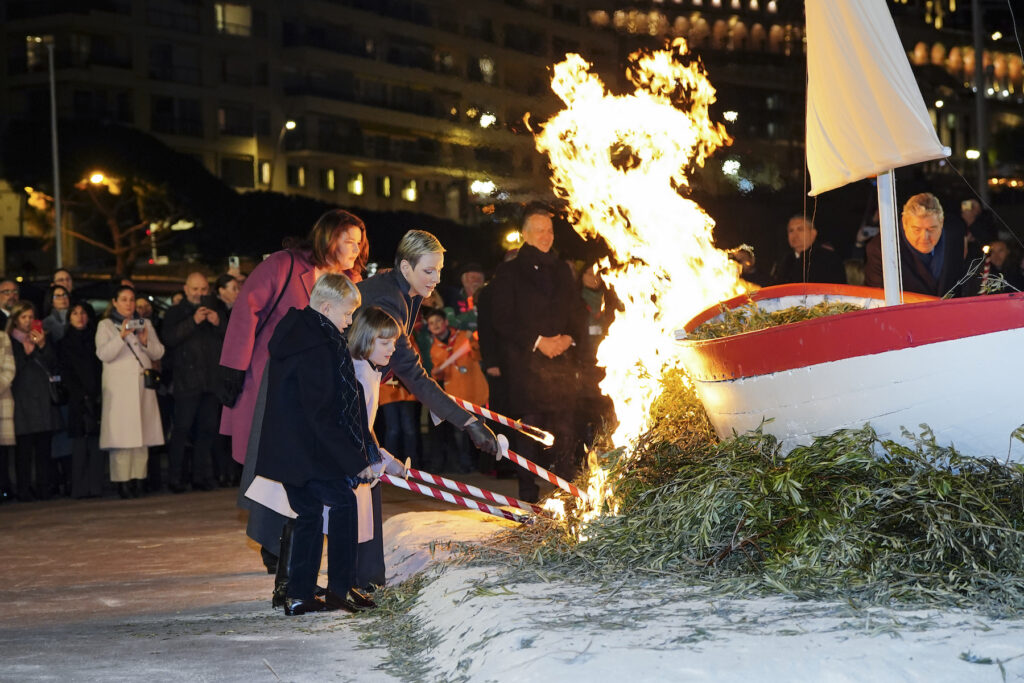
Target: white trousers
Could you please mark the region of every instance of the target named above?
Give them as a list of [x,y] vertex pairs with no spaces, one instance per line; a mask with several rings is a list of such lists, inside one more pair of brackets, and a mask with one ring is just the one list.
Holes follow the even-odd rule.
[[135,479],[145,479],[147,475],[148,447],[141,447],[109,450],[110,476],[112,482],[123,482]]

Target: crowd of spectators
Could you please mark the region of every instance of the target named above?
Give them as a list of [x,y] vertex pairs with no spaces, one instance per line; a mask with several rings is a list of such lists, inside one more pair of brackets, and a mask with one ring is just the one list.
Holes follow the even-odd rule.
[[211,284],[205,274],[192,272],[184,283],[182,300],[157,316],[151,298],[138,292],[129,278],[116,277],[106,286],[107,296],[77,296],[71,271],[60,269],[55,272],[47,289],[31,299],[16,279],[0,280],[0,321],[6,329],[0,336],[0,502],[43,500],[56,496],[86,498],[115,493],[125,499],[164,489],[163,460],[169,458],[167,486],[173,492],[237,484],[240,468],[230,461],[227,443],[216,435],[221,408],[208,384],[216,375],[224,326],[239,291],[239,273],[222,275]]

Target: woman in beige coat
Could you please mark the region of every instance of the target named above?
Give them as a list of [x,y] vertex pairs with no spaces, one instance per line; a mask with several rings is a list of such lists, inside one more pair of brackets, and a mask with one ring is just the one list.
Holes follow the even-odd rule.
[[116,291],[108,317],[99,323],[96,334],[96,355],[103,362],[100,449],[109,450],[111,480],[118,484],[119,495],[125,497],[141,495],[142,481],[147,475],[148,447],[164,444],[164,437],[155,390],[145,388],[143,372],[164,355],[164,349],[150,321],[137,315],[135,308],[136,297],[133,287],[121,286]]
[[15,375],[15,362],[10,337],[6,334],[0,334],[0,503],[5,502],[13,495],[9,474],[9,455],[15,443],[14,412],[14,402],[11,390],[11,385]]

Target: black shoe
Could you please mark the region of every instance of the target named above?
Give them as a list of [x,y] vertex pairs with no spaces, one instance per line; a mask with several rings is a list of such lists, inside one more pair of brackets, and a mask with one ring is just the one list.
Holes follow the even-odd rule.
[[[272,597],[272,607],[276,608],[285,605],[289,581],[289,567],[291,540],[295,521],[288,519],[282,527],[282,532],[280,537],[279,556],[275,557],[275,582]],[[264,555],[264,562],[268,561],[265,550]]]
[[134,479],[129,482],[132,495],[133,498],[138,498],[144,495],[143,484],[143,480],[139,479]]
[[175,494],[179,494],[183,493],[187,491],[187,487],[185,485],[176,483],[172,483],[167,486],[169,491]]
[[201,482],[193,483],[192,486],[193,491],[211,491],[217,488],[216,484],[212,482],[208,481],[203,481]]
[[377,606],[369,597],[362,593],[358,598],[353,593],[353,589],[348,590],[343,598],[329,588],[326,588],[324,600],[327,610],[333,611],[342,610],[352,613],[358,612]]
[[124,499],[128,499],[132,497],[132,493],[130,489],[129,482],[117,482],[117,492],[120,498]]
[[287,598],[284,607],[284,611],[287,616],[297,616],[308,613],[325,611],[329,608],[324,601],[315,598],[309,599]]
[[372,609],[377,607],[376,603],[369,594],[357,588],[353,587],[348,592],[347,598],[356,605],[364,609]]

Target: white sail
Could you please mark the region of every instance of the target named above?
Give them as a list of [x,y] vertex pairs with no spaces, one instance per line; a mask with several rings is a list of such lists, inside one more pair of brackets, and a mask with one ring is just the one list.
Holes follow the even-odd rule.
[[806,125],[806,153],[812,188],[811,196],[899,167],[948,156],[949,152],[938,140],[885,0],[805,0],[806,20],[808,83]]

